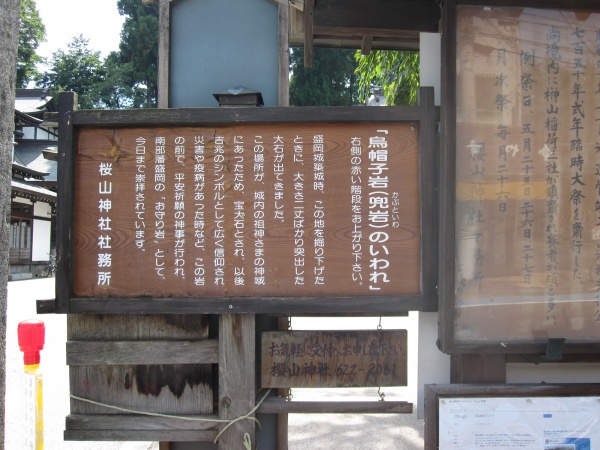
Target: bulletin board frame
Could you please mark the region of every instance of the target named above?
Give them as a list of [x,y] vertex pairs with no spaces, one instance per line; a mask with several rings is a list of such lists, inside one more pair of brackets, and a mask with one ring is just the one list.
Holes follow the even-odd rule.
[[[436,191],[436,137],[436,124],[440,111],[433,104],[433,88],[421,88],[419,107],[361,108],[216,108],[122,111],[78,111],[73,105],[77,102],[72,93],[61,94],[59,117],[59,194],[61,199],[58,209],[56,300],[38,303],[38,310],[53,310],[58,313],[95,313],[102,314],[125,313],[149,314],[164,313],[198,313],[207,314],[230,313],[265,313],[308,314],[355,313],[381,315],[402,313],[413,310],[437,311],[436,279],[437,230]],[[118,297],[75,296],[74,281],[77,268],[74,258],[75,240],[73,233],[75,221],[76,199],[75,172],[77,153],[78,134],[84,129],[106,129],[171,127],[270,124],[316,124],[324,122],[343,123],[358,123],[397,122],[411,124],[418,130],[418,144],[419,150],[418,177],[420,236],[420,270],[419,291],[416,295],[346,296],[271,297],[251,296],[156,296]]]
[[[440,400],[465,399],[474,400],[480,398],[502,399],[517,398],[553,398],[556,402],[563,398],[575,398],[596,397],[600,395],[600,384],[583,384],[505,384],[501,385],[479,384],[425,385],[425,415],[424,446],[425,450],[435,450],[439,448],[439,424],[440,420],[439,405]],[[500,423],[497,430],[502,431]]]
[[[532,324],[535,312],[514,304],[535,304],[538,294],[528,295],[526,289],[509,290],[514,281],[491,276],[496,282],[496,287],[478,297],[474,295],[478,308],[459,296],[468,289],[470,281],[464,275],[464,245],[458,243],[464,236],[464,210],[459,214],[459,201],[464,195],[466,183],[457,174],[465,159],[461,154],[467,147],[460,143],[462,130],[467,126],[473,128],[489,126],[489,118],[468,117],[464,113],[466,100],[462,93],[469,91],[464,74],[474,67],[465,65],[465,46],[458,50],[459,43],[464,43],[468,35],[473,53],[486,50],[491,54],[493,45],[486,36],[478,41],[470,35],[490,29],[473,19],[473,26],[466,27],[460,20],[460,11],[471,10],[491,15],[506,14],[509,20],[500,24],[499,28],[518,22],[520,15],[529,8],[550,14],[554,11],[568,11],[579,19],[600,13],[597,3],[593,1],[570,2],[566,1],[518,1],[513,0],[479,1],[448,0],[444,7],[442,25],[443,41],[442,58],[441,156],[440,241],[440,303],[439,348],[446,353],[544,353],[550,340],[565,339],[561,351],[568,353],[597,353],[600,348],[599,334],[593,331],[593,314],[583,313],[569,325],[569,311],[562,310],[559,317],[556,313],[545,314],[550,326]],[[584,296],[595,309],[600,304],[596,298],[598,290],[594,281],[593,293],[579,297],[577,292],[556,293],[557,303],[566,302],[575,305]],[[472,251],[471,260],[490,262],[503,252],[484,251]],[[481,75],[480,83],[491,92],[496,83],[507,83],[508,76],[501,79]],[[473,221],[489,222],[492,230],[490,217],[471,207]],[[513,96],[509,93],[498,97],[509,102],[522,102],[524,97]],[[512,235],[507,231],[506,242],[498,240],[497,244],[505,249],[511,246]],[[487,195],[493,197],[493,183],[488,180]],[[545,281],[538,278],[538,289],[547,289]],[[502,313],[496,314],[499,302],[507,306]],[[484,151],[496,151],[495,144],[488,144]],[[493,115],[492,109],[500,106],[491,102],[487,112]],[[498,167],[487,166],[486,170],[498,174]],[[500,129],[501,121],[492,125],[498,128],[497,135],[505,132]],[[478,148],[480,137],[475,137],[473,148]],[[511,265],[505,261],[491,270]],[[513,119],[512,110],[507,109],[503,113]],[[471,280],[478,278],[476,264]],[[529,251],[529,247],[521,242],[521,250]],[[554,311],[555,303],[545,309]],[[524,147],[513,147],[516,153]],[[591,235],[593,227],[587,227]],[[541,242],[549,236],[541,236]],[[478,200],[487,200],[485,195]],[[472,235],[480,236],[478,231]]]

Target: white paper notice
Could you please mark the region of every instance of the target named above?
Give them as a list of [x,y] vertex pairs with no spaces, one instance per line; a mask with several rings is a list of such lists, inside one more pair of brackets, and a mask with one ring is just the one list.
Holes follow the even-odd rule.
[[600,397],[516,397],[512,398],[439,398],[439,450],[488,449],[501,450],[505,449],[588,450],[600,448]]

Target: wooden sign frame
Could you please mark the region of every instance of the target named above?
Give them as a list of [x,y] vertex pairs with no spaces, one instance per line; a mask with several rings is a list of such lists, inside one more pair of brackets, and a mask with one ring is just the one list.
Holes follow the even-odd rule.
[[[495,288],[496,292],[504,290],[506,295],[497,295],[482,294],[473,296],[473,302],[483,304],[479,320],[477,318],[477,308],[468,308],[471,297],[463,295],[457,303],[457,292],[465,287],[465,280],[473,280],[478,277],[465,277],[460,275],[460,271],[464,269],[459,261],[461,249],[457,245],[459,238],[464,239],[465,226],[459,220],[457,212],[458,195],[465,195],[465,165],[464,160],[468,157],[462,156],[462,178],[458,181],[457,170],[460,161],[457,156],[459,137],[463,141],[467,138],[466,133],[461,134],[457,132],[458,121],[461,120],[462,131],[469,125],[471,130],[476,130],[476,126],[489,126],[486,120],[491,124],[492,119],[483,119],[475,114],[467,120],[466,112],[462,118],[458,118],[460,108],[468,108],[465,98],[464,92],[471,96],[477,105],[481,103],[480,93],[468,91],[475,86],[469,87],[464,75],[459,75],[462,68],[462,74],[466,73],[466,62],[461,59],[467,54],[466,43],[471,41],[466,38],[476,40],[471,34],[475,35],[483,30],[490,31],[486,26],[474,22],[482,19],[478,17],[473,19],[473,24],[470,28],[465,25],[461,32],[458,11],[462,8],[464,18],[464,11],[473,10],[475,16],[486,11],[492,17],[496,8],[506,14],[511,10],[515,13],[510,20],[522,21],[520,13],[527,8],[537,8],[549,11],[555,9],[571,11],[578,20],[586,20],[590,13],[600,13],[597,2],[585,0],[575,3],[563,0],[553,0],[549,1],[539,0],[530,1],[516,0],[449,0],[444,6],[442,31],[444,35],[442,54],[442,106],[441,110],[442,122],[442,142],[440,166],[442,170],[441,178],[440,217],[440,318],[439,335],[440,349],[447,353],[479,353],[484,352],[507,353],[534,353],[543,354],[547,348],[549,340],[565,339],[564,351],[576,353],[594,353],[600,351],[600,341],[598,332],[594,334],[588,319],[592,314],[584,314],[572,322],[583,321],[588,325],[583,325],[584,331],[587,326],[587,334],[578,331],[579,324],[560,326],[561,321],[570,316],[568,312],[561,312],[562,318],[549,313],[546,321],[559,323],[558,327],[547,326],[539,323],[544,321],[533,312],[528,313],[521,309],[510,306],[506,307],[503,314],[495,314],[498,310],[498,303],[513,304],[530,302],[529,298],[542,298],[537,294],[527,294],[525,289],[517,289],[505,288],[517,283],[506,280],[502,281],[500,276],[495,273],[490,277],[496,282]],[[519,80],[518,71],[510,72],[510,68],[506,70],[514,79],[515,89],[511,90],[513,96],[505,95],[497,97],[509,101],[516,108],[525,104],[526,94],[523,94],[523,78]],[[496,260],[505,248],[517,245],[508,238],[506,244],[500,244],[503,249],[499,252],[493,253],[488,249],[502,241],[493,242],[488,238],[490,243],[487,248],[489,253],[473,251],[471,257],[474,261],[485,261]],[[481,75],[471,67],[467,69],[480,76],[480,85],[494,88],[495,84],[499,82],[504,83],[507,79],[495,80],[493,76]],[[472,139],[487,140],[488,147],[485,147],[485,153],[493,154],[498,152],[499,144],[495,140],[487,139],[485,134],[483,139],[479,136]],[[486,179],[487,187],[486,195],[478,198],[489,204],[493,202],[493,183],[498,181]],[[486,36],[485,46],[480,42],[473,42],[474,53],[484,48],[494,48],[493,37]],[[537,244],[522,244],[523,238],[519,242],[519,251],[523,250],[527,259],[534,246],[539,244],[541,238],[537,237]],[[504,110],[502,114],[509,116],[509,126],[522,125],[519,121],[519,116],[511,111]],[[575,305],[578,301],[575,293],[570,297],[566,295],[556,295],[556,304],[560,302],[570,302]],[[492,223],[491,217],[479,216],[475,210],[475,221]],[[497,167],[487,165],[485,174],[496,175]],[[496,322],[497,327],[491,326],[483,316],[490,317],[497,317]],[[516,197],[516,201],[511,198],[513,205],[524,203],[523,197]],[[536,147],[531,154],[539,158],[538,153],[546,158]],[[496,63],[496,53],[490,57],[489,65]],[[594,99],[587,105],[592,115]],[[538,280],[537,289],[543,289],[544,282]],[[516,267],[517,263],[507,263],[503,267]],[[490,101],[492,108],[487,108],[493,111],[499,106]],[[545,257],[541,256],[537,260],[538,267],[542,267],[541,260]],[[464,141],[460,143],[460,151],[468,151],[463,148]],[[524,161],[524,152],[520,152],[518,157]],[[458,50],[459,41],[462,43],[462,50]],[[513,146],[515,153],[519,150],[518,146]],[[542,255],[544,248],[536,250]],[[464,204],[463,209],[460,217],[464,218]],[[517,240],[516,230],[512,239]],[[463,239],[462,251],[466,252]],[[586,294],[586,300],[594,300]],[[461,96],[456,92],[462,89]],[[519,144],[524,149],[522,140]],[[592,227],[587,227],[590,234]],[[465,312],[470,318],[465,319]],[[511,50],[507,53],[516,54]],[[552,297],[555,293],[549,291]],[[555,304],[552,299],[552,309]],[[497,136],[502,134],[500,129]],[[514,136],[520,135],[517,131]],[[472,321],[466,324],[465,320]],[[519,69],[517,56],[517,69]],[[491,230],[492,224],[487,229]],[[473,137],[478,133],[472,133]],[[513,211],[513,215],[518,214]],[[526,322],[531,319],[531,323]]]
[[279,331],[261,332],[261,388],[304,388],[407,386],[407,330],[362,330],[330,331],[321,330],[317,331]]
[[600,384],[529,384],[495,385],[451,384],[453,385],[425,385],[425,411],[424,450],[435,450],[439,448],[439,400],[444,399],[466,399],[489,398],[506,398],[551,397],[555,398],[568,397],[595,397],[600,395]]
[[[421,88],[419,107],[358,108],[220,108],[120,111],[116,110],[88,111],[76,111],[76,96],[71,93],[61,94],[59,113],[59,199],[57,225],[57,266],[55,312],[60,313],[273,313],[299,314],[339,313],[394,314],[413,310],[433,311],[437,309],[436,279],[437,232],[436,207],[436,165],[435,138],[437,117],[432,88]],[[421,274],[419,295],[344,297],[160,297],[77,297],[73,294],[75,266],[74,261],[74,214],[77,207],[75,200],[75,174],[78,130],[82,128],[120,128],[194,126],[198,127],[237,124],[354,123],[383,121],[413,123],[419,131],[419,169]],[[50,308],[46,305],[37,309]]]

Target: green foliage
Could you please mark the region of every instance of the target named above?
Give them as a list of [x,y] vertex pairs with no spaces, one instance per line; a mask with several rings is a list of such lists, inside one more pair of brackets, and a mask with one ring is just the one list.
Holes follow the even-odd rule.
[[36,51],[41,42],[45,42],[46,33],[44,24],[42,22],[34,0],[21,0],[20,15],[18,50],[17,75],[17,88],[25,88],[30,81],[37,75],[36,64],[42,62],[43,58],[37,55]]
[[131,107],[156,107],[158,95],[158,16],[158,2],[144,6],[141,0],[118,0],[117,5],[119,12],[125,19],[121,33],[120,51],[112,62],[120,64],[120,80],[128,85],[122,87],[124,91],[128,90],[131,101]]
[[290,53],[290,67],[292,74],[290,81],[290,106],[351,106],[357,102],[357,90],[355,69],[357,65],[354,59],[354,50],[325,48],[314,48],[313,61],[313,68],[304,68],[304,50],[300,48],[291,48]]
[[155,107],[158,95],[157,73],[158,61],[158,6],[154,4],[144,6],[140,0],[119,0],[117,5],[119,12],[125,19],[121,33],[120,51],[111,53],[102,61],[99,52],[91,50],[88,45],[90,41],[81,35],[74,38],[66,51],[61,49],[54,53],[49,63],[49,70],[36,77],[38,86],[48,88],[53,96],[58,92],[71,90],[78,94],[80,109],[104,108],[111,109]]
[[57,96],[57,92],[66,91],[75,91],[78,95],[80,109],[90,109],[102,107],[99,91],[99,86],[106,80],[106,71],[100,56],[100,52],[89,49],[89,40],[80,35],[73,38],[72,42],[68,44],[67,51],[60,49],[52,54],[49,64],[50,69],[39,76],[37,81],[39,86],[48,88],[52,96]]
[[371,93],[371,87],[374,85],[383,87],[387,105],[391,106],[398,105],[415,105],[417,101],[417,96],[419,85],[419,53],[406,51],[389,51],[380,50],[372,52],[368,55],[361,55],[360,51],[356,51],[355,58],[358,63],[357,69],[359,100],[365,104]]
[[132,77],[129,63],[120,63],[120,52],[111,52],[105,59],[103,63],[103,67],[105,75],[104,79],[95,87],[98,95],[98,103],[100,107],[108,109],[123,109],[127,108],[140,107],[146,103],[146,89],[136,83]]

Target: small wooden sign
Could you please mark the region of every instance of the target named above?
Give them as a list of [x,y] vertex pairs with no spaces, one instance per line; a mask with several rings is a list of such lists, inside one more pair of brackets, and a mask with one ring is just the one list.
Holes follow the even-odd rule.
[[271,388],[348,387],[405,386],[407,382],[407,330],[377,330],[375,331],[304,331],[262,332],[262,341],[261,386]]

